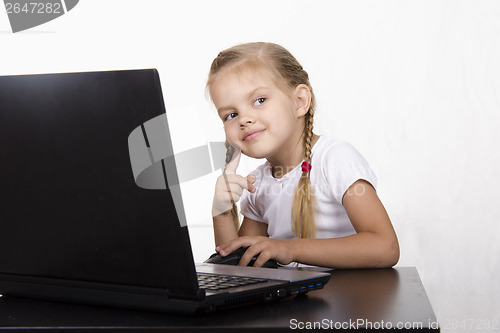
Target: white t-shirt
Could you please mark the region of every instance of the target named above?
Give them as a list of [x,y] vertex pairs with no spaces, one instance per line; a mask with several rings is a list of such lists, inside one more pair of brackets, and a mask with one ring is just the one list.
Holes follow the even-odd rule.
[[[348,143],[325,136],[321,136],[312,148],[310,177],[311,187],[315,196],[315,210],[316,238],[334,238],[352,235],[356,233],[342,204],[343,195],[352,184],[361,178],[367,181],[376,189],[377,179],[367,162],[355,148]],[[270,238],[283,239],[297,238],[292,230],[291,213],[294,193],[302,172],[300,164],[281,178],[273,178],[270,162],[266,162],[250,173],[258,177],[254,184],[257,190],[254,194],[246,191],[241,200],[241,212],[245,217],[260,222],[268,224],[268,234]]]

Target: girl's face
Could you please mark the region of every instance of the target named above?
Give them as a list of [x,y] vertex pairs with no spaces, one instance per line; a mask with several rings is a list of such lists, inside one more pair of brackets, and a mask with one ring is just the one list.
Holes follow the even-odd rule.
[[278,164],[285,160],[291,150],[301,146],[301,137],[304,126],[304,116],[308,108],[307,104],[306,111],[297,95],[300,86],[294,91],[287,94],[277,87],[273,81],[257,71],[248,70],[241,73],[235,73],[231,72],[223,74],[213,82],[210,88],[210,94],[224,125],[226,136],[229,141],[240,148],[245,155],[256,158],[266,158],[272,162],[273,158]]

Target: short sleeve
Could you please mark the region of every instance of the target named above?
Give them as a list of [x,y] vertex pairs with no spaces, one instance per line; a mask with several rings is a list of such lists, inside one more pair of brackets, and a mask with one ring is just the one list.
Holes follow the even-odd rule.
[[344,195],[351,185],[361,179],[368,181],[376,190],[377,183],[377,179],[375,174],[365,159],[353,146],[346,142],[342,141],[337,141],[327,148],[321,157],[321,162],[323,175],[330,187],[331,193],[336,201],[341,204]]
[[263,218],[261,213],[256,209],[255,200],[255,195],[253,195],[249,192],[245,190],[241,198],[240,205],[242,215],[252,220],[259,222],[263,222]]

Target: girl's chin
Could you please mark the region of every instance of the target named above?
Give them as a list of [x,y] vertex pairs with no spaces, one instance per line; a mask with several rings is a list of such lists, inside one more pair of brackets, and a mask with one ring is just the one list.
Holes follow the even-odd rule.
[[267,157],[269,155],[261,152],[259,153],[258,153],[251,150],[244,150],[246,149],[242,150],[242,154],[243,154],[249,157],[257,159],[262,159]]

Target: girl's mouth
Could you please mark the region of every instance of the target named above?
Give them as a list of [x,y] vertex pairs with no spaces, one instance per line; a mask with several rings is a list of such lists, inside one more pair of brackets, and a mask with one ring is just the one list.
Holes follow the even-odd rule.
[[261,130],[259,131],[253,132],[244,137],[244,139],[243,141],[247,142],[251,141],[255,139],[262,134],[265,130]]

